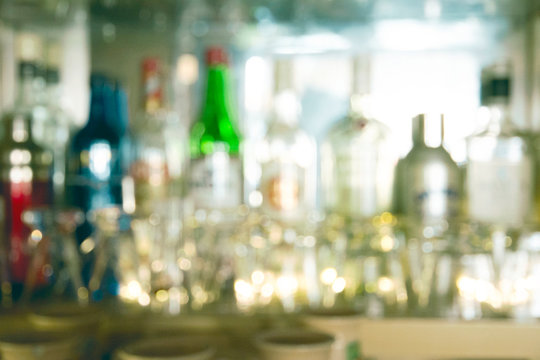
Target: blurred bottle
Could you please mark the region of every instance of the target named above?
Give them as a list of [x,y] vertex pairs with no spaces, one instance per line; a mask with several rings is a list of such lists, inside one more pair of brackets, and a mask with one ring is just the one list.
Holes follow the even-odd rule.
[[511,86],[510,67],[506,64],[498,64],[483,69],[482,74],[481,102],[489,114],[489,121],[486,128],[482,132],[467,139],[468,161],[466,171],[466,188],[468,204],[468,215],[472,220],[489,224],[496,224],[506,226],[518,226],[531,219],[533,200],[533,160],[526,140],[518,134],[513,128],[510,116],[510,106]]
[[314,209],[316,193],[316,143],[311,137],[298,127],[298,120],[300,113],[300,104],[295,92],[293,78],[293,64],[291,59],[276,59],[274,73],[275,79],[274,110],[268,130],[262,142],[257,155],[261,168],[261,176],[259,190],[262,196],[261,210],[272,218],[290,224],[305,221],[308,213]]
[[441,231],[446,229],[449,221],[454,220],[459,216],[461,189],[459,168],[443,146],[444,123],[442,115],[429,116],[422,113],[413,119],[413,147],[404,159],[400,161],[398,167],[399,187],[398,191],[400,210],[414,224],[433,226]]
[[240,155],[241,139],[231,107],[227,54],[222,47],[211,47],[206,51],[207,73],[207,80],[206,95],[199,119],[193,125],[190,132],[190,195],[195,208],[226,210],[234,208],[242,204],[243,196],[242,165]]
[[392,206],[394,174],[397,157],[389,138],[389,130],[384,124],[370,117],[369,100],[370,83],[369,79],[370,69],[369,59],[359,56],[353,62],[352,91],[349,112],[344,118],[335,123],[326,135],[321,150],[321,175],[324,207],[327,212],[354,219],[365,219],[390,210]]
[[[80,208],[85,212],[115,204],[121,204],[121,185],[123,160],[125,156],[122,152],[125,132],[127,125],[127,106],[123,90],[117,86],[115,90],[108,79],[101,75],[91,75],[91,95],[89,119],[85,126],[75,134],[68,147],[66,182],[66,195],[70,204]],[[91,226],[87,221],[76,230],[76,238],[80,242],[86,239],[92,232]]]
[[66,157],[65,150],[69,139],[71,122],[69,117],[62,107],[60,102],[62,97],[62,91],[60,83],[60,67],[61,49],[59,43],[53,43],[48,46],[44,73],[46,84],[44,102],[46,115],[40,124],[34,124],[36,142],[42,146],[51,150],[54,156],[54,172],[53,176],[54,192],[55,197],[54,202],[59,205],[64,202],[65,178],[66,165],[65,158]]
[[[167,161],[164,128],[165,114],[161,112],[163,108],[163,90],[161,78],[161,72],[159,60],[155,58],[148,58],[143,61],[142,68],[142,76],[144,95],[144,114],[137,117],[130,131],[132,145],[129,172],[129,177],[124,180],[124,189],[123,204],[125,211],[146,214],[152,213],[153,204],[157,201],[163,201],[167,196],[168,190],[167,188],[170,180]],[[134,191],[126,191],[132,187]]]
[[[53,153],[35,143],[33,135],[33,128],[34,120],[41,115],[39,102],[43,87],[43,80],[38,73],[38,62],[42,49],[41,40],[36,36],[28,34],[22,34],[17,40],[19,68],[19,86],[17,99],[14,109],[2,114],[2,140],[0,144],[0,162],[3,204],[2,205],[5,218],[3,238],[6,243],[6,248],[9,255],[9,275],[13,288],[13,296],[17,298],[21,290],[26,277],[29,263],[28,236],[30,232],[28,227],[24,224],[21,218],[23,211],[32,206],[51,204],[53,197],[53,190],[51,180],[53,168]],[[30,238],[37,243],[41,240],[40,234]],[[4,296],[8,296],[9,291],[3,290]]]

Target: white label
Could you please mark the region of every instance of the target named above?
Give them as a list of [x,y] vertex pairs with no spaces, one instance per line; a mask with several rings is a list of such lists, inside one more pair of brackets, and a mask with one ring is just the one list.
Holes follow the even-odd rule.
[[484,222],[517,225],[522,224],[530,214],[532,198],[532,165],[530,161],[514,162],[506,160],[495,160],[490,162],[474,161],[469,162],[467,181],[469,215],[471,219]]
[[263,195],[263,210],[273,216],[277,216],[285,220],[289,219],[293,220],[303,215],[303,210],[307,208],[305,193],[306,188],[305,183],[305,169],[293,163],[286,163],[275,161],[263,165],[261,179],[261,192]]
[[190,184],[191,195],[195,208],[217,209],[232,208],[240,205],[242,197],[242,181],[241,164],[239,158],[231,157],[227,152],[219,151],[200,159],[193,160],[191,165]]

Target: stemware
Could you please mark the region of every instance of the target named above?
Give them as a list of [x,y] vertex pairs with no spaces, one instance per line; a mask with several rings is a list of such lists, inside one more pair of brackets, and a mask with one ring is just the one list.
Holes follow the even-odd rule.
[[32,229],[28,240],[31,253],[30,262],[21,299],[23,303],[33,300],[47,300],[47,296],[69,301],[74,300],[82,305],[88,303],[88,290],[83,281],[81,274],[81,255],[74,236],[75,230],[84,220],[84,216],[81,210],[75,208],[33,207],[23,212],[22,217],[23,222]]

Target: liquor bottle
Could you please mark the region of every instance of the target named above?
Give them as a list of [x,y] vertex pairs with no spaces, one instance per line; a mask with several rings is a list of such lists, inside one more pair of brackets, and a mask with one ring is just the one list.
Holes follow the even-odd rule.
[[467,139],[467,152],[468,160],[466,170],[466,188],[468,204],[468,215],[471,220],[486,224],[508,226],[518,226],[531,219],[533,208],[533,159],[526,139],[519,135],[513,128],[510,117],[510,94],[511,87],[510,66],[506,64],[498,64],[485,68],[482,72],[481,103],[489,112],[489,122],[485,130]]
[[[79,208],[86,212],[99,208],[121,203],[122,159],[124,155],[121,153],[125,127],[125,110],[119,109],[126,106],[121,101],[124,96],[121,89],[114,90],[113,86],[108,79],[101,75],[91,75],[91,95],[89,119],[84,127],[74,135],[67,150],[66,196],[70,204]],[[92,226],[86,221],[76,230],[76,238],[80,243],[92,233]]]
[[229,210],[241,205],[243,199],[242,168],[240,156],[241,139],[231,107],[227,53],[220,47],[211,47],[206,51],[207,77],[206,95],[199,118],[193,125],[190,132],[190,155],[191,159],[190,170],[190,195],[194,208],[209,209]]
[[349,110],[348,114],[333,125],[327,133],[321,148],[321,172],[323,205],[327,213],[340,215],[348,219],[367,219],[392,209],[394,178],[394,172],[397,161],[397,156],[390,142],[390,131],[384,124],[372,118],[370,111],[370,81],[369,76],[370,68],[369,59],[359,55],[353,60],[352,91]]
[[300,113],[300,104],[295,92],[293,80],[293,62],[288,59],[277,59],[275,63],[274,76],[274,84],[275,88],[273,114],[268,130],[259,148],[257,156],[261,169],[261,177],[258,191],[262,194],[261,210],[270,217],[281,222],[291,225],[307,219],[307,215],[314,209],[316,193],[316,143],[308,134],[298,127],[298,120]]
[[398,193],[401,211],[411,223],[428,226],[434,226],[436,230],[445,230],[449,222],[457,219],[459,215],[461,194],[460,171],[457,165],[443,146],[444,122],[442,115],[429,115],[421,114],[414,118],[412,123],[413,135],[413,146],[405,158],[401,160],[398,166],[399,188]]
[[[24,34],[18,39],[19,51],[19,84],[18,95],[14,109],[6,112],[2,117],[2,140],[0,144],[1,193],[3,197],[3,213],[5,217],[3,238],[6,242],[5,247],[9,255],[9,274],[14,298],[18,298],[27,274],[29,260],[28,237],[31,231],[24,224],[20,215],[29,207],[41,205],[50,205],[53,197],[51,180],[53,165],[53,156],[51,152],[37,144],[33,139],[32,126],[35,118],[40,115],[39,106],[36,101],[39,97],[43,83],[38,74],[38,66],[37,62],[40,55],[41,44],[39,38]],[[36,233],[35,241],[41,240]]]
[[[129,212],[133,211],[146,215],[152,213],[156,204],[165,200],[171,193],[170,185],[171,181],[169,170],[168,144],[167,139],[168,121],[172,114],[164,109],[164,94],[161,65],[158,58],[146,58],[142,64],[142,70],[144,97],[144,113],[137,117],[131,130],[132,150],[132,157],[129,169],[129,176],[133,183],[133,195],[130,201],[131,196],[124,191],[124,209]],[[176,142],[182,142],[180,137]]]
[[55,204],[60,204],[64,202],[66,159],[65,150],[69,139],[71,128],[71,119],[62,107],[61,103],[62,93],[59,69],[60,65],[61,49],[58,44],[53,44],[48,47],[46,59],[45,76],[46,85],[45,94],[46,117],[44,119],[38,137],[36,133],[36,141],[42,146],[51,150],[54,156],[54,170],[53,179],[55,200]]

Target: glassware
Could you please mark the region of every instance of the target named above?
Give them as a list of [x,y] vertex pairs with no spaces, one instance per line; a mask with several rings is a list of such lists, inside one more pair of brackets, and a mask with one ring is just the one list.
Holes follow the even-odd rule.
[[273,219],[292,225],[304,221],[314,209],[316,193],[316,145],[314,139],[298,127],[298,119],[300,111],[300,104],[296,96],[293,81],[293,63],[291,59],[275,59],[275,82],[274,113],[267,133],[260,145],[257,158],[261,167],[261,175],[259,191],[262,196],[261,211]]
[[96,229],[92,237],[87,239],[90,243],[86,244],[82,243],[81,247],[89,247],[95,253],[92,266],[90,279],[88,285],[91,299],[97,301],[119,295],[124,300],[140,303],[145,306],[149,305],[150,299],[147,289],[143,289],[139,269],[138,256],[131,227],[131,217],[122,210],[120,206],[111,206],[89,211],[88,219],[92,226]]
[[199,119],[193,125],[190,132],[190,150],[191,160],[190,195],[196,209],[218,209],[235,208],[242,204],[243,194],[242,166],[240,156],[241,139],[231,106],[227,55],[222,47],[210,47],[205,54],[208,68],[206,95]]
[[352,92],[350,103],[349,114],[334,124],[326,135],[321,150],[321,171],[323,206],[328,213],[333,213],[347,218],[362,219],[368,219],[372,217],[391,210],[393,198],[394,170],[397,161],[397,157],[390,141],[389,130],[385,125],[371,117],[369,105],[369,97],[370,87],[369,74],[370,68],[368,59],[359,56],[353,61]]
[[48,331],[41,331],[31,330],[4,336],[0,340],[0,353],[5,360],[37,360],[46,358],[62,360],[68,360],[76,358],[80,355],[77,338],[72,335],[61,333],[55,333]]
[[[85,212],[103,207],[121,203],[121,182],[125,156],[123,147],[125,127],[127,123],[127,119],[124,113],[127,111],[126,106],[122,99],[125,96],[120,88],[114,90],[112,85],[104,76],[94,74],[91,78],[91,93],[90,112],[88,122],[79,132],[75,134],[67,150],[66,196],[68,203],[81,209]],[[92,234],[92,228],[89,222],[85,221],[76,231],[77,243],[81,243]]]
[[489,115],[489,122],[485,130],[467,139],[467,152],[468,159],[466,175],[466,187],[468,207],[468,215],[471,220],[489,224],[494,224],[504,226],[519,226],[531,219],[533,200],[533,160],[526,139],[518,135],[514,129],[510,118],[511,82],[510,68],[509,64],[498,64],[485,68],[482,72],[482,83],[481,96],[482,104]]
[[195,310],[210,309],[220,312],[231,312],[235,310],[234,288],[235,270],[235,244],[239,244],[245,233],[243,222],[248,213],[247,207],[241,206],[233,212],[224,212],[217,210],[207,212],[201,209],[187,215],[184,221],[183,232],[183,242],[178,260],[181,269],[189,273],[189,292],[191,297],[190,302],[191,308]]
[[0,161],[3,203],[4,227],[4,245],[7,250],[9,261],[9,273],[10,285],[4,283],[3,294],[10,293],[16,300],[21,294],[29,263],[29,257],[26,239],[30,232],[22,221],[21,216],[24,210],[31,206],[52,204],[53,196],[53,190],[51,181],[53,169],[53,154],[35,143],[33,136],[32,129],[35,118],[40,116],[40,112],[36,106],[36,98],[41,89],[43,80],[37,76],[37,63],[41,49],[41,42],[39,38],[25,33],[18,38],[19,52],[19,92],[16,104],[14,109],[3,114],[2,119],[4,136],[0,148]]
[[235,270],[234,287],[237,309],[242,312],[291,313],[310,306],[316,306],[320,300],[319,290],[317,286],[316,242],[315,231],[308,226],[302,227],[295,227],[285,226],[280,222],[253,212],[245,224],[244,233],[235,240],[234,247],[234,262]]
[[171,315],[183,312],[189,301],[189,293],[188,289],[191,260],[182,254],[184,241],[182,233],[183,229],[183,223],[182,202],[176,198],[154,204],[154,212],[148,216],[132,216],[131,224],[137,256],[138,272],[142,289],[150,295],[149,307],[153,311]]
[[460,209],[461,191],[461,178],[459,168],[443,146],[444,122],[442,116],[433,116],[421,114],[413,119],[413,147],[407,155],[398,165],[398,175],[399,179],[398,192],[399,201],[398,207],[408,221],[422,225],[432,226],[437,231],[443,231],[448,227],[448,223],[458,218]]
[[334,336],[335,340],[332,346],[331,360],[342,360],[357,359],[361,358],[360,331],[361,322],[364,317],[359,313],[354,311],[339,309],[330,309],[322,311],[312,311],[302,317],[302,322],[308,326],[319,331],[327,332]]
[[[369,222],[357,223],[351,228],[347,245],[347,264],[346,271],[343,276],[344,282],[343,286],[346,291],[354,291],[353,308],[363,311],[368,317],[397,316],[403,315],[407,312],[408,298],[406,283],[406,269],[403,263],[403,251],[405,244],[404,234],[397,224],[397,220],[391,213],[386,212],[375,217]],[[339,278],[334,278],[333,274],[321,274],[321,282],[330,284],[334,287],[335,281]],[[329,279],[335,279],[332,283]]]
[[278,330],[270,331],[258,335],[256,339],[256,343],[264,360],[331,360],[331,348],[334,341],[333,337],[325,333],[306,329],[289,329],[287,330]]
[[[178,126],[171,126],[175,121],[175,115],[164,108],[164,91],[162,83],[162,71],[160,61],[156,58],[146,58],[143,62],[143,81],[145,94],[144,103],[144,113],[137,117],[131,130],[132,152],[130,161],[129,176],[124,179],[124,187],[128,178],[133,181],[133,193],[131,194],[124,188],[123,205],[126,211],[149,216],[153,211],[153,203],[162,202],[171,195],[182,196],[182,186],[180,177],[183,173],[183,157],[186,153],[178,150],[183,148],[173,143],[181,143],[184,135]],[[177,136],[173,141],[169,135]],[[173,167],[171,173],[169,165]],[[166,134],[170,132],[174,134]]]
[[75,229],[83,222],[84,216],[81,210],[70,208],[38,207],[25,210],[22,215],[22,221],[33,230],[28,238],[32,249],[31,259],[24,286],[22,301],[26,302],[31,301],[75,301],[83,305],[89,302],[88,290],[83,281],[82,276],[81,255],[75,239]]
[[116,351],[114,357],[115,360],[148,360],[157,358],[167,360],[209,360],[214,358],[215,349],[199,338],[193,337],[168,337],[163,338],[145,339],[125,345]]

